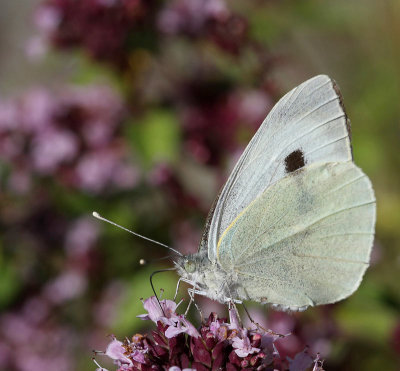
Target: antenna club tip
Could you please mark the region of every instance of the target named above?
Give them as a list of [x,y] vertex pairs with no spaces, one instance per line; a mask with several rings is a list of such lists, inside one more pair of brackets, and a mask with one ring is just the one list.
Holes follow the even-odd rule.
[[95,218],[99,218],[100,216],[98,212],[94,211],[93,210],[92,214]]
[[144,259],[140,259],[139,262],[140,265],[145,265],[146,264],[146,260]]

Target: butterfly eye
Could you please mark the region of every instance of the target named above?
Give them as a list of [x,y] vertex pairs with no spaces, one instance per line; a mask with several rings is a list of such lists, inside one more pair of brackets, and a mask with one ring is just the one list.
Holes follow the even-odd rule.
[[185,270],[189,273],[194,273],[196,269],[196,264],[192,261],[186,261],[184,264],[184,266]]

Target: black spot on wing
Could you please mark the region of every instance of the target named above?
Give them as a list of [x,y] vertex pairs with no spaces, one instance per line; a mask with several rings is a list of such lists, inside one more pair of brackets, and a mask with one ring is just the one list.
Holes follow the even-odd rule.
[[305,165],[305,161],[303,152],[299,149],[297,149],[289,154],[285,159],[285,169],[287,173],[290,173],[297,170],[301,168]]

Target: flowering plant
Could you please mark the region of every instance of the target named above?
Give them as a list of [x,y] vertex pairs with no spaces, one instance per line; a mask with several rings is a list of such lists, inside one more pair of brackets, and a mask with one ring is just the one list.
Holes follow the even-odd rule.
[[[251,329],[243,328],[235,308],[229,308],[229,322],[223,318],[218,318],[217,313],[211,313],[198,330],[184,315],[176,314],[177,304],[172,300],[163,300],[159,302],[154,296],[144,300],[144,307],[149,313],[137,316],[144,320],[150,320],[157,324],[157,329],[152,331],[152,339],[147,335],[137,334],[122,341],[113,336],[104,353],[100,352],[112,359],[117,366],[117,371],[155,370],[184,371],[195,370],[199,371],[216,370],[278,370],[305,371],[312,367],[313,371],[322,371],[322,363],[319,358],[313,359],[305,350],[297,354],[293,360],[281,357],[274,343],[281,338],[289,335],[281,335],[258,327]],[[97,371],[107,371],[100,365]]]

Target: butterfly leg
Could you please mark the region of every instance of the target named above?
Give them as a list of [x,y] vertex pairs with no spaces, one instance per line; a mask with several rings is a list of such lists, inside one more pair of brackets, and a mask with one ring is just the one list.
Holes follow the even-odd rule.
[[[258,328],[264,331],[269,334],[274,335],[281,337],[285,336],[284,335],[278,334],[269,329],[266,329],[259,324],[258,322],[254,321],[254,320],[251,316],[247,308],[243,302],[241,303],[251,323],[257,327]],[[247,292],[246,293],[247,295]]]
[[[181,282],[185,282],[191,285],[195,288],[196,285],[195,282],[189,280],[182,277],[180,277],[177,284],[175,293],[174,297],[174,301],[175,301],[177,296],[180,285]],[[189,295],[190,297],[190,292]]]
[[219,291],[223,291],[224,289],[224,287],[225,285],[229,294],[229,297],[224,297],[223,301],[225,302],[223,303],[231,303],[242,304],[242,300],[237,299],[233,299],[233,296],[231,291],[229,287],[226,282],[223,282],[219,289]]
[[186,316],[190,306],[191,302],[192,303],[194,304],[196,308],[199,313],[201,321],[202,324],[204,320],[203,314],[200,308],[197,304],[194,299],[194,295],[196,294],[205,296],[205,292],[200,291],[193,288],[189,288],[188,291],[188,293],[191,298],[191,300],[186,311],[185,310],[185,314]]
[[201,321],[202,323],[204,318],[202,312],[200,308],[197,304],[194,299],[194,295],[196,294],[201,295],[205,295],[205,292],[198,290],[195,289],[195,285],[193,285],[193,288],[189,288],[188,291],[188,293],[190,297],[190,301],[187,308],[185,312],[185,316],[186,316],[192,303],[194,304],[200,315]]
[[[251,323],[255,325],[258,328],[262,329],[264,331],[269,333],[272,330],[267,330],[263,328],[260,324],[254,321],[249,312],[247,308],[243,302],[241,303]],[[246,294],[249,298],[249,296],[246,289],[244,288]]]
[[251,316],[247,308],[243,302],[242,304],[243,308],[245,311],[247,316],[252,324],[256,326],[258,328],[263,330],[264,331],[269,333],[270,331],[271,330],[267,330],[262,327],[259,323],[255,322],[253,318]]
[[[227,301],[228,305],[229,315],[231,324],[234,324],[236,321],[236,325],[240,328],[242,327],[242,323],[240,315],[234,300],[232,299],[228,299]],[[234,313],[231,312],[234,311]]]
[[177,296],[180,285],[180,284],[183,279],[180,277],[177,283],[175,294],[173,300],[174,301],[176,301]]
[[239,304],[243,304],[243,301],[238,299],[234,299],[226,297],[224,299],[225,304],[226,303],[232,303]]
[[189,310],[192,303],[193,301],[194,303],[194,294],[193,289],[188,289],[188,292],[190,299],[189,303],[185,312],[184,315],[187,316]]
[[175,302],[177,296],[180,285],[181,282],[185,282],[193,286],[193,288],[189,288],[188,291],[189,297],[190,295],[190,300],[187,308],[185,312],[185,316],[186,316],[189,310],[192,303],[194,304],[200,315],[202,323],[203,321],[203,316],[202,312],[197,304],[194,300],[194,295],[196,294],[206,296],[206,292],[202,291],[196,289],[196,284],[192,281],[188,280],[184,278],[180,277],[177,284],[176,291],[174,296],[174,300]]
[[[233,299],[233,296],[229,286],[224,281],[223,285],[226,285],[227,289],[228,292],[230,297],[225,297],[224,299],[225,303],[228,303],[228,307],[230,315],[231,321],[236,321],[238,326],[242,328],[242,322],[237,308],[236,303],[241,304],[242,304],[242,301],[238,299]],[[233,309],[235,314],[231,314]]]

